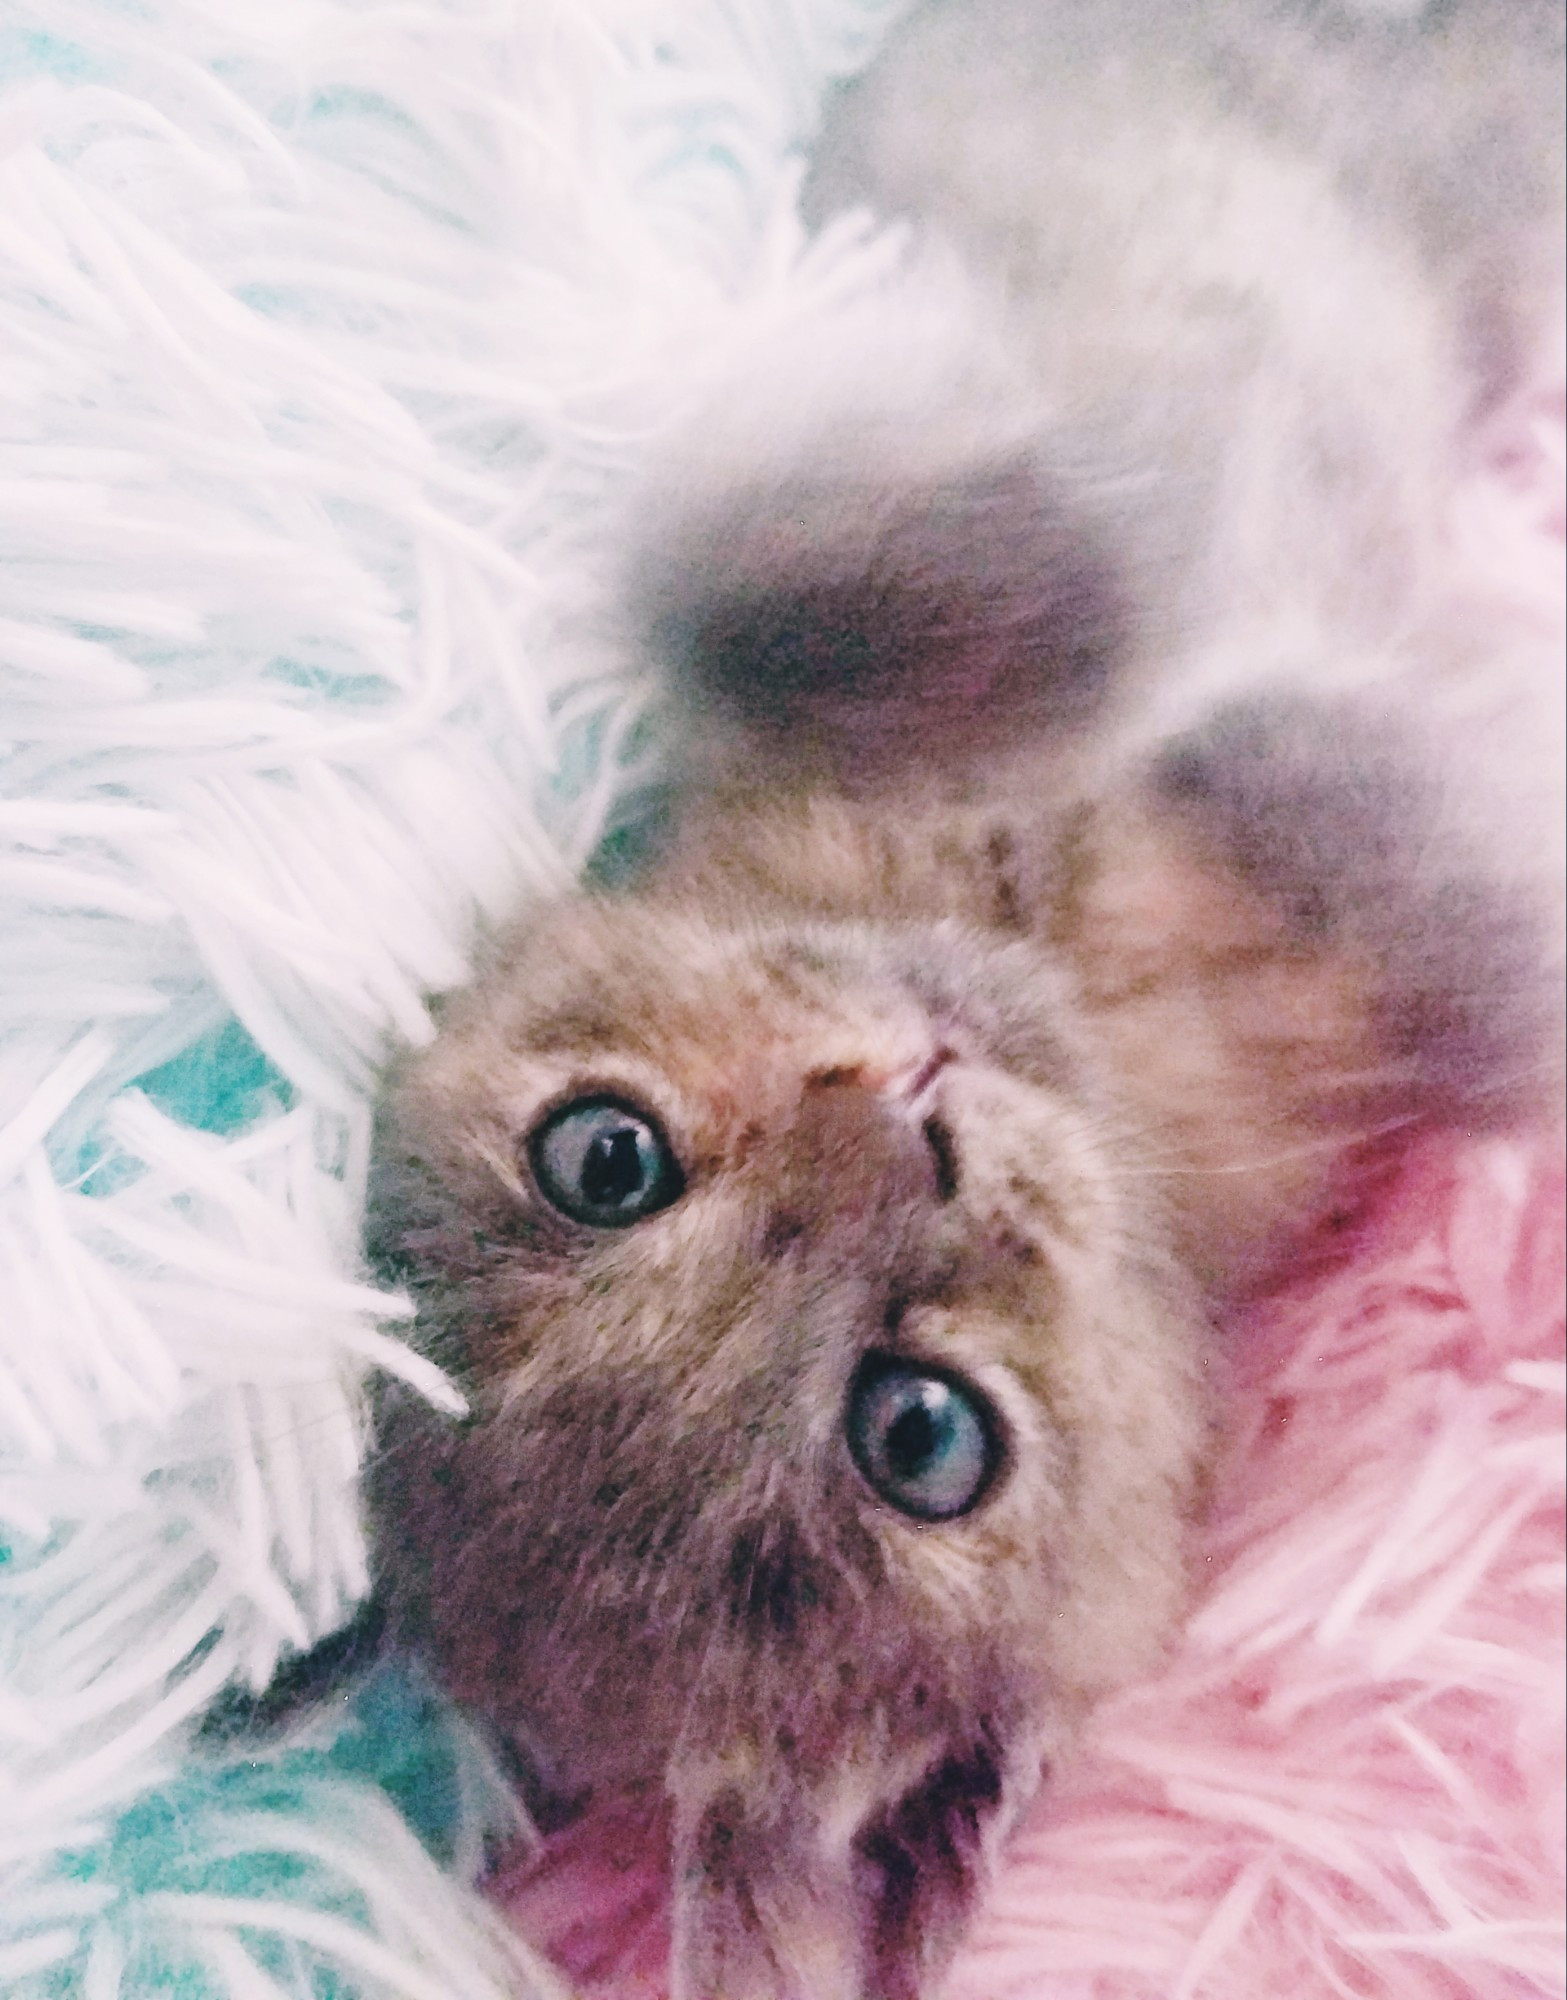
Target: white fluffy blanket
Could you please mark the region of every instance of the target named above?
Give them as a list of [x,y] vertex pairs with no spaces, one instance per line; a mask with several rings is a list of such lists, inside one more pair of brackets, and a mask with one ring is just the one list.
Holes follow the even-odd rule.
[[461,981],[475,924],[571,876],[634,776],[636,700],[594,603],[602,516],[660,425],[725,354],[876,258],[851,239],[807,254],[792,211],[793,156],[828,80],[868,53],[885,0],[9,0],[0,10],[0,1988],[27,1996],[400,1994],[462,2000],[533,1985],[463,1888],[507,1810],[473,1747],[418,1690],[382,1689],[346,1733],[268,1760],[216,1766],[192,1750],[193,1721],[227,1681],[264,1685],[280,1656],[339,1624],[366,1583],[356,1490],[367,1370],[385,1367],[448,1394],[398,1338],[404,1309],[367,1285],[357,1242],[374,1068],[391,1041],[428,1034],[423,995]]

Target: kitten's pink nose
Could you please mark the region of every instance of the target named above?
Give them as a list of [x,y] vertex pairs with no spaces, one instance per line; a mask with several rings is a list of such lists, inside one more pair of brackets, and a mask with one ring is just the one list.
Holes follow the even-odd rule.
[[894,1066],[867,1063],[836,1067],[816,1072],[806,1078],[807,1090],[851,1085],[914,1107],[924,1097],[942,1070],[956,1058],[953,1050],[941,1043],[918,1062]]

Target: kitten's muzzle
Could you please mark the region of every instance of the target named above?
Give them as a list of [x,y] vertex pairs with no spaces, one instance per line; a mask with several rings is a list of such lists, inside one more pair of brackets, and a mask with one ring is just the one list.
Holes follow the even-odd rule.
[[863,1215],[876,1209],[945,1205],[956,1195],[959,1175],[956,1143],[940,1109],[938,1078],[955,1057],[942,1045],[913,1066],[885,1072],[869,1066],[826,1071],[807,1079],[792,1134],[791,1152],[798,1165],[789,1190],[818,1210],[826,1198],[835,1217]]

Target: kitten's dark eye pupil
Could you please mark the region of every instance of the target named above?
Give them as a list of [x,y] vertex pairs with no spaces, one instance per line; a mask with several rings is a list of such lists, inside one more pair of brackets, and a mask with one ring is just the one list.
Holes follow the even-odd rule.
[[615,1228],[633,1224],[676,1201],[684,1189],[684,1176],[671,1146],[656,1122],[633,1106],[608,1096],[589,1096],[570,1101],[546,1117],[528,1139],[528,1156],[538,1187],[553,1207],[576,1221],[597,1228]]
[[877,1496],[911,1519],[930,1522],[952,1520],[973,1508],[993,1483],[1005,1462],[1002,1434],[993,1409],[976,1385],[945,1367],[885,1353],[867,1354],[850,1386],[845,1416],[845,1436],[855,1466]]
[[891,1469],[902,1478],[916,1478],[927,1466],[936,1453],[939,1442],[939,1428],[931,1412],[922,1405],[915,1405],[896,1419],[885,1434],[885,1449]]
[[620,1205],[640,1191],[645,1178],[635,1129],[623,1127],[616,1131],[596,1137],[587,1149],[582,1168],[582,1193],[589,1202],[609,1206]]

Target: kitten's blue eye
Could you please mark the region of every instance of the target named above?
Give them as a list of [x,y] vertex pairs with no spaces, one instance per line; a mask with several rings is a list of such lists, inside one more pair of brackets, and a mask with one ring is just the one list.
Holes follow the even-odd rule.
[[535,1178],[549,1201],[574,1220],[596,1227],[625,1227],[675,1201],[683,1191],[685,1178],[662,1131],[648,1115],[616,1099],[598,1096],[578,1099],[556,1111],[541,1124],[530,1139],[529,1152]]
[[980,1394],[951,1374],[886,1355],[872,1355],[862,1364],[851,1389],[846,1421],[847,1439],[857,1468],[876,1493],[902,1512],[921,1520],[948,1520],[973,1508],[993,1479],[1003,1459],[993,1416]]

